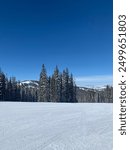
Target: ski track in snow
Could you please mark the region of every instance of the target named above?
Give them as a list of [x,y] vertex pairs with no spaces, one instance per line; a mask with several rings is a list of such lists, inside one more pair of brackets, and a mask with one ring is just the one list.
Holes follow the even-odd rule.
[[9,102],[0,102],[0,150],[112,150],[113,133],[112,132],[112,104],[80,103],[71,104],[59,103],[31,103]]

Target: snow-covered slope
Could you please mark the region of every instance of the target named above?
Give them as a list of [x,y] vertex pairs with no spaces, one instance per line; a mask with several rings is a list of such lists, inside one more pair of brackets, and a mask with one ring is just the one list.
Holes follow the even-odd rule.
[[79,87],[79,89],[87,91],[90,90],[94,90],[92,89],[100,91],[106,88],[107,85],[105,85],[103,86],[97,87],[99,86],[95,87],[97,86],[93,87],[95,86],[91,87],[93,86],[83,87]]
[[39,82],[35,80],[24,80],[23,82],[22,80],[20,84],[25,86],[28,87],[34,88],[38,88],[39,84]]
[[0,150],[112,150],[112,104],[83,104],[77,103],[73,104],[55,103],[20,103],[1,102],[0,105]]

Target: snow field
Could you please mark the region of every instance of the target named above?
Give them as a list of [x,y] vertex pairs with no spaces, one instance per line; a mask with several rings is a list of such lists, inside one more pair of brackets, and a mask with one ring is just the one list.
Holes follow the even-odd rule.
[[31,103],[9,102],[0,102],[0,150],[112,150],[112,142],[113,138],[112,127],[112,104],[94,103],[93,104],[89,103],[76,103],[72,104],[68,103],[69,104],[63,103]]

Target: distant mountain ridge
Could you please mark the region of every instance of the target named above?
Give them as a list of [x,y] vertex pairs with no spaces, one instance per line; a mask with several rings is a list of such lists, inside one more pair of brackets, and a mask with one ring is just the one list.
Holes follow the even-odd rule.
[[[35,80],[23,80],[25,81],[21,81],[20,84],[25,86],[34,88],[38,88],[39,84],[39,81]],[[100,87],[99,86],[97,87],[93,87],[87,86],[89,87],[84,87],[76,86],[81,90],[87,91],[91,89],[102,90],[106,88],[106,85]]]
[[23,80],[25,81],[21,81],[20,84],[21,85],[31,88],[38,88],[39,86],[39,81],[35,80]]

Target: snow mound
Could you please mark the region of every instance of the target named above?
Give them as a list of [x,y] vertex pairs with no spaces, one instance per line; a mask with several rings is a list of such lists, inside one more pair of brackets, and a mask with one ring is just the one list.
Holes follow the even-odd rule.
[[99,104],[93,103],[94,104],[86,103],[81,103],[83,104],[77,103],[73,104],[57,103],[32,103],[10,102],[1,102],[0,105],[0,150],[112,150],[113,133],[112,132],[112,104],[102,104],[104,103]]

